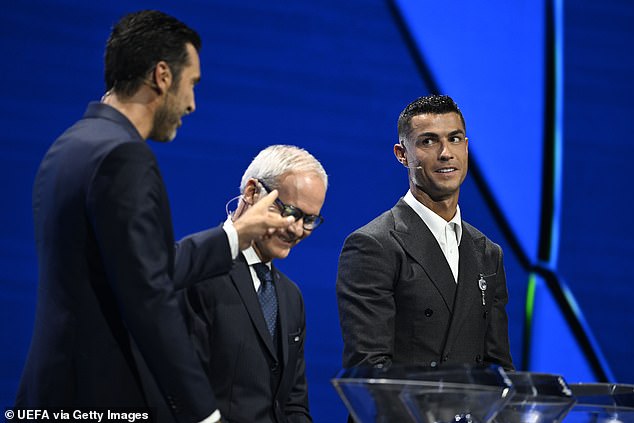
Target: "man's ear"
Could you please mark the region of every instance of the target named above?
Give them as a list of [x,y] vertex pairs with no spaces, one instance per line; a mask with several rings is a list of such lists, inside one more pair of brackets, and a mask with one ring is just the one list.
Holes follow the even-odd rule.
[[400,163],[406,167],[407,167],[407,160],[405,147],[400,143],[396,143],[393,148],[394,154],[396,158]]
[[173,76],[170,68],[168,64],[164,61],[159,61],[154,68],[152,74],[151,79],[154,85],[153,88],[155,88],[159,95],[164,93],[168,91],[172,84],[173,80]]
[[243,194],[243,198],[246,203],[252,205],[259,199],[259,191],[258,183],[257,179],[250,178],[247,183]]

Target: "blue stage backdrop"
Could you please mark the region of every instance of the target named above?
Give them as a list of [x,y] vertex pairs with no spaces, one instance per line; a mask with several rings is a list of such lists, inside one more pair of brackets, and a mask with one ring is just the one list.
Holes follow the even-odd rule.
[[[37,272],[31,217],[31,187],[39,161],[54,138],[83,114],[86,103],[103,95],[102,54],[110,26],[127,11],[156,7],[174,15],[198,30],[204,40],[201,55],[203,78],[197,90],[197,112],[186,118],[174,144],[154,145],[170,195],[175,233],[179,237],[220,223],[225,217],[225,203],[237,194],[240,176],[254,155],[267,145],[281,143],[303,146],[323,162],[331,182],[323,212],[326,222],[278,265],[301,286],[306,303],[307,325],[306,361],[312,412],[316,422],[345,422],[346,412],[329,381],[340,369],[342,346],[334,291],[338,253],[346,235],[393,205],[407,190],[405,170],[393,159],[392,146],[396,140],[396,120],[401,109],[414,98],[438,90],[451,95],[462,105],[472,140],[472,159],[482,178],[468,177],[462,193],[463,216],[504,247],[510,295],[509,311],[512,352],[517,365],[536,365],[524,340],[541,341],[537,325],[552,321],[543,315],[533,323],[532,337],[525,337],[526,291],[532,278],[525,262],[538,262],[544,187],[545,132],[557,130],[564,136],[559,141],[560,182],[556,253],[547,267],[570,289],[608,375],[619,381],[633,383],[634,321],[628,307],[634,291],[629,263],[634,252],[634,228],[623,220],[632,205],[629,165],[634,149],[627,130],[634,107],[634,57],[629,53],[634,36],[634,3],[627,0],[544,2],[523,1],[497,8],[467,6],[469,2],[363,0],[179,1],[116,1],[104,2],[27,0],[4,3],[0,17],[0,75],[4,83],[0,95],[0,193],[4,199],[0,212],[0,324],[3,346],[0,352],[0,406],[11,406],[30,341],[34,315]],[[548,10],[555,3],[561,4],[561,44],[555,49],[563,66],[557,80],[562,108],[557,128],[549,127],[548,104],[556,90],[546,90]],[[548,301],[537,295],[532,312]],[[554,345],[551,354],[557,364],[559,348]],[[548,368],[565,374],[577,369]]]

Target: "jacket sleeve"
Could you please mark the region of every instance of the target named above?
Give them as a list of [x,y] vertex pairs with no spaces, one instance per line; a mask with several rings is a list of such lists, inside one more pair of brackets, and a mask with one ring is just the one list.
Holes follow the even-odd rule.
[[355,232],[346,239],[339,258],[338,273],[336,287],[339,314],[344,346],[343,367],[347,368],[363,364],[369,365],[390,364],[393,357],[393,349],[395,333],[395,319],[394,278],[397,272],[394,264],[387,258],[385,246],[376,238],[361,232]]
[[175,251],[175,259],[174,280],[176,289],[182,289],[200,281],[208,279],[215,276],[228,273],[231,269],[233,261],[227,236],[221,226],[210,229],[186,237],[182,239],[176,244]]
[[88,188],[86,205],[104,265],[104,270],[119,309],[120,315],[177,420],[182,421],[202,421],[217,408],[212,390],[188,338],[184,320],[178,306],[173,277],[173,238],[167,196],[154,156],[145,142],[124,143],[110,152],[97,169]]
[[506,306],[508,302],[508,293],[503,262],[503,253],[499,246],[494,244],[495,248],[497,265],[495,289],[495,294],[491,311],[492,315],[487,330],[485,342],[485,361],[489,363],[497,364],[501,366],[506,370],[514,370],[510,350],[508,334],[508,317],[506,311]]

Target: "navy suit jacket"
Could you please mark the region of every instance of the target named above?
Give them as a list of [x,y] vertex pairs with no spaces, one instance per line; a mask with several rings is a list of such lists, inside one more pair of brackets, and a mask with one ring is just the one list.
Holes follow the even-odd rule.
[[274,344],[265,322],[246,260],[240,255],[229,274],[216,277],[193,286],[183,298],[188,317],[191,335],[208,373],[224,422],[235,423],[308,423],[312,421],[309,414],[304,355],[305,322],[304,305],[300,289],[282,273],[274,269],[275,284],[278,298],[278,344]]
[[[513,369],[508,340],[508,320],[505,308],[508,298],[501,248],[468,223],[462,222],[463,231],[459,251],[459,270],[457,285],[445,256],[432,233],[415,211],[401,199],[394,207],[353,233],[346,239],[340,256],[337,283],[337,297],[344,345],[343,366],[347,368],[361,364],[368,365],[399,363],[434,367],[441,364],[497,364],[507,369]],[[478,282],[481,274],[487,282],[484,306]]]
[[39,269],[38,297],[33,338],[16,399],[16,407],[156,407],[168,406],[168,415],[160,415],[163,420],[201,421],[217,408],[211,388],[188,338],[185,323],[178,304],[175,288],[230,270],[232,262],[227,238],[220,227],[186,238],[175,247],[167,194],[153,153],[127,118],[112,107],[91,102],[83,118],[57,139],[44,157],[36,177],[33,193],[33,210]]

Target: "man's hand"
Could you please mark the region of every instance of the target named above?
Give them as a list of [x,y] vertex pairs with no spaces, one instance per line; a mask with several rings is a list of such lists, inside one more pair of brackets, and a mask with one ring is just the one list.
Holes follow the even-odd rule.
[[286,228],[291,225],[295,221],[293,217],[282,217],[278,210],[269,210],[278,195],[278,190],[273,190],[250,207],[232,223],[238,234],[239,246],[240,250],[248,248],[254,240],[263,237],[272,235],[276,230]]

